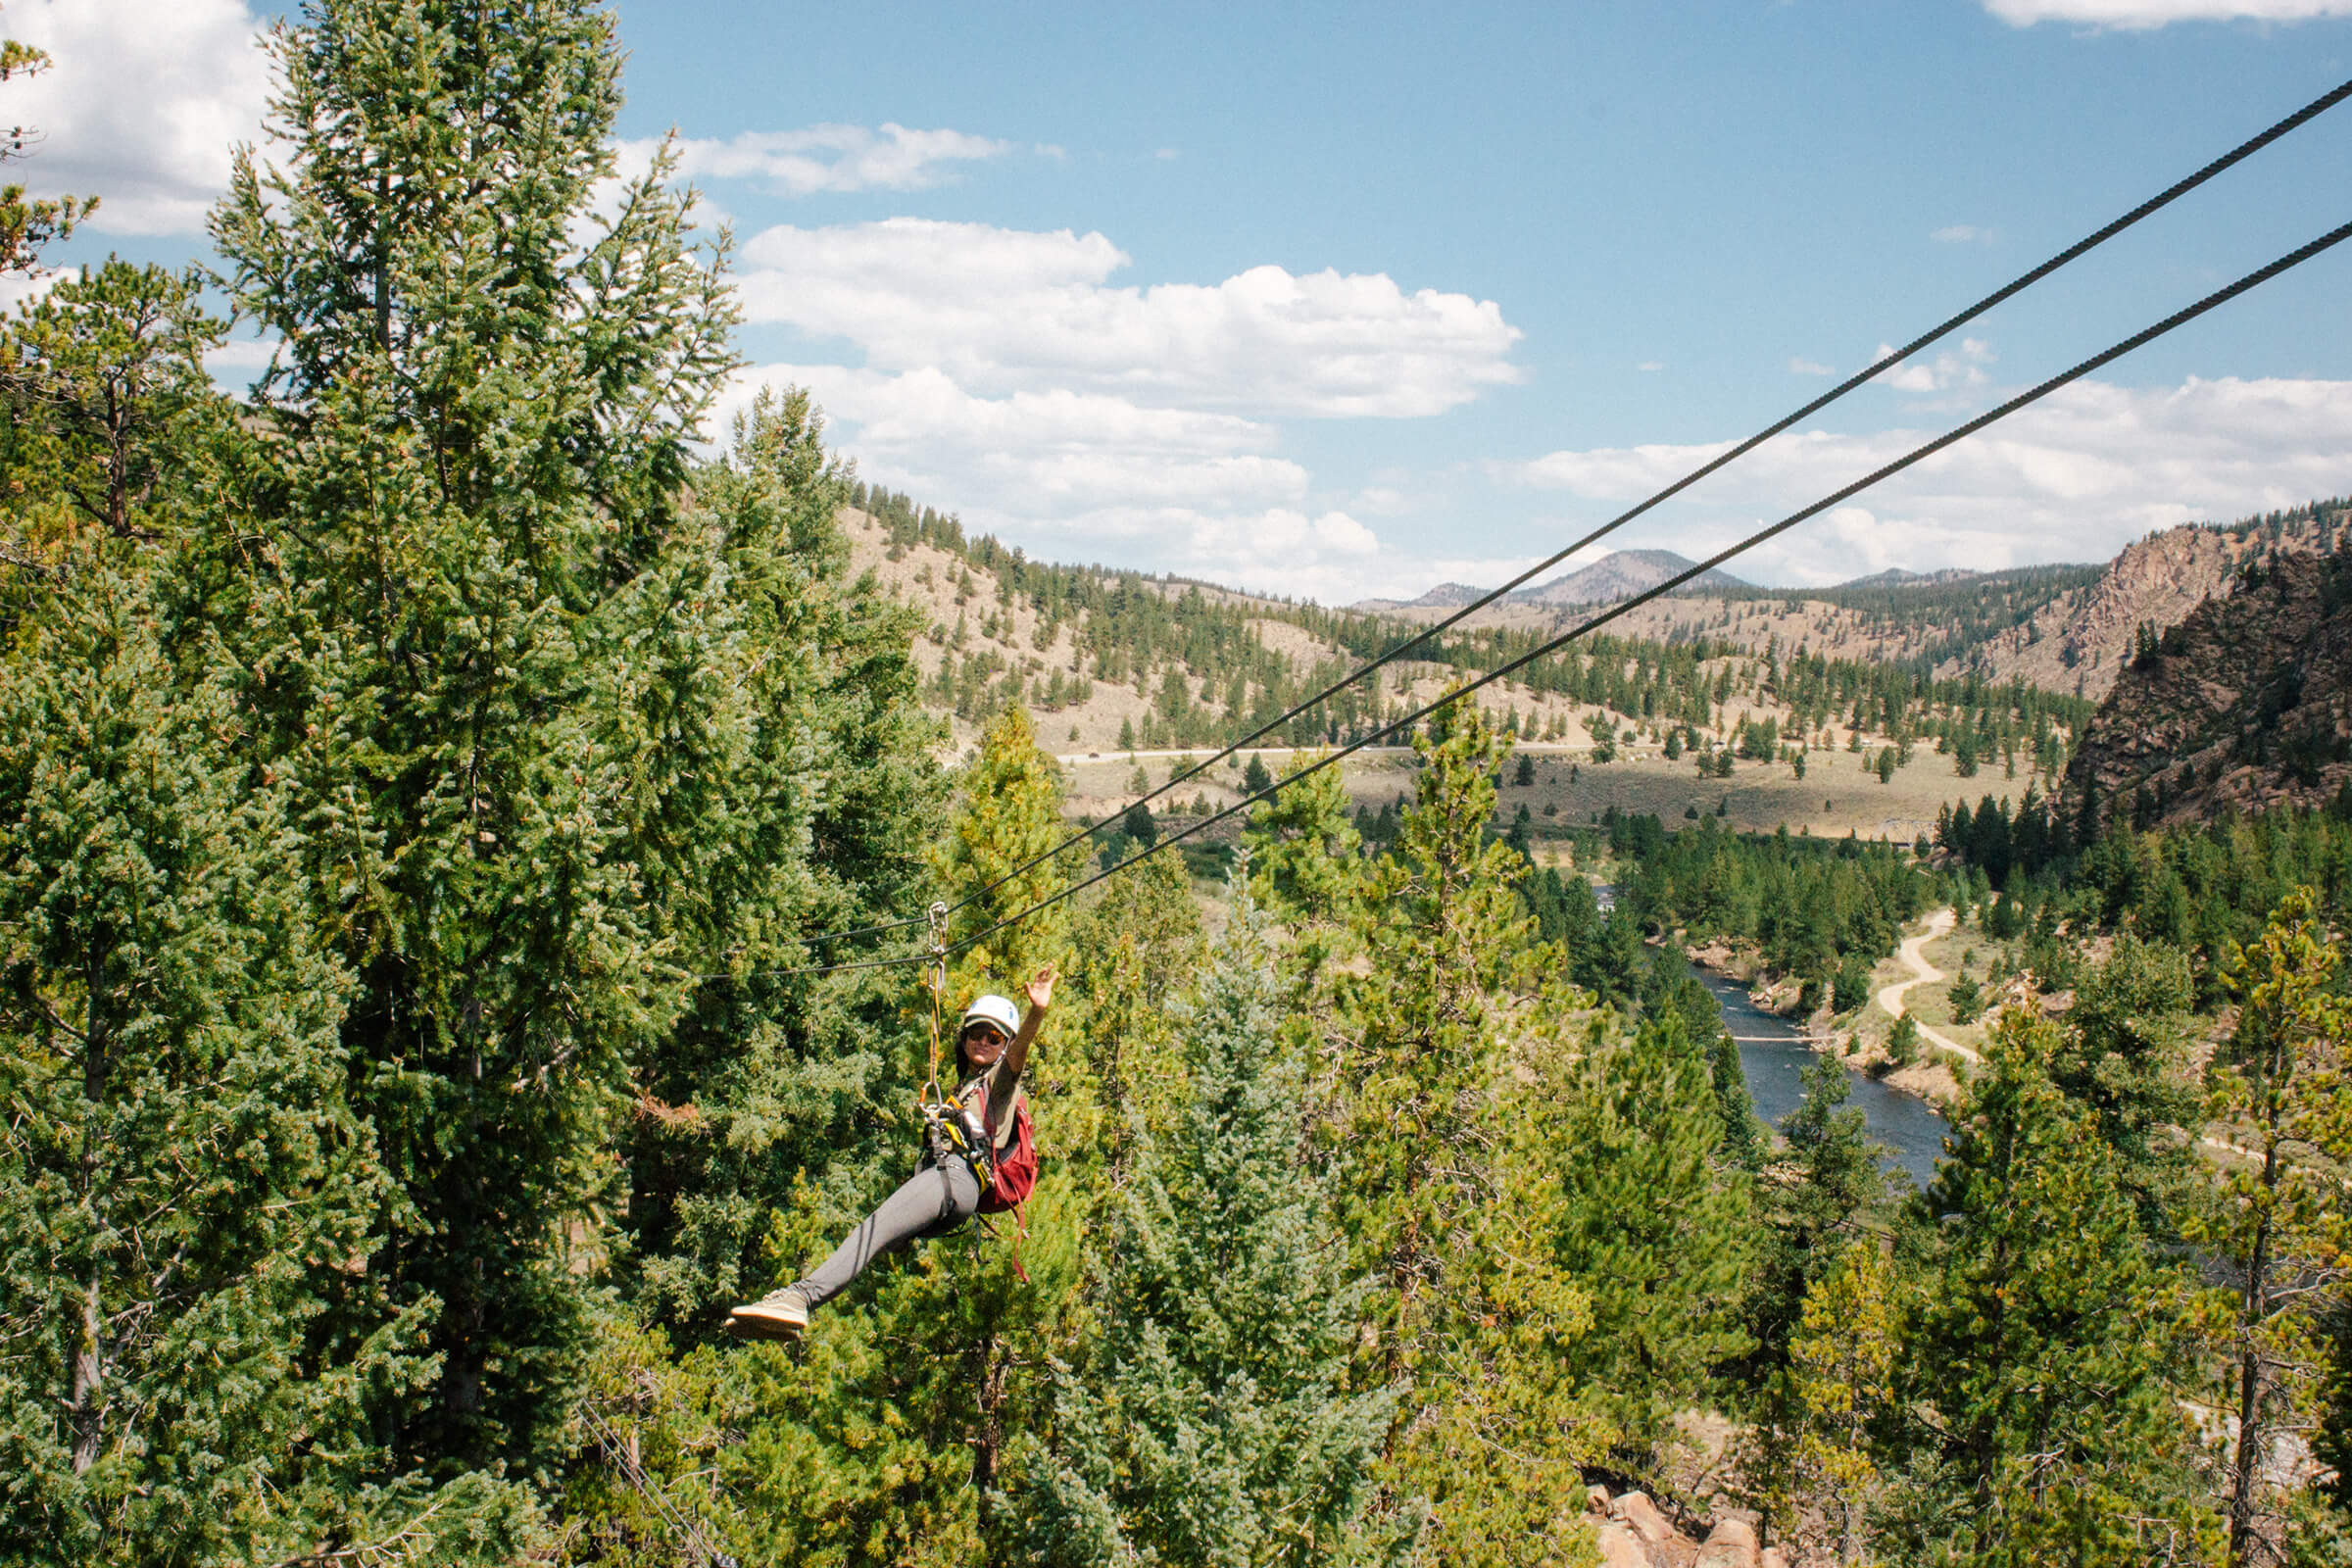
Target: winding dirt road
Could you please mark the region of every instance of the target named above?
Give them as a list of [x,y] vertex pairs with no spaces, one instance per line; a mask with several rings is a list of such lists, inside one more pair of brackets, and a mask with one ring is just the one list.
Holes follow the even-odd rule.
[[[1941,980],[1945,975],[1924,959],[1924,946],[1951,931],[1957,921],[1956,911],[1948,906],[1930,913],[1924,931],[1902,942],[1897,956],[1913,971],[1913,978],[1883,988],[1877,995],[1877,1004],[1892,1017],[1902,1017],[1905,1012],[1904,993],[1915,985]],[[1982,1064],[1980,1054],[1931,1027],[1915,1020],[1919,1034],[1925,1039],[1974,1064]]]

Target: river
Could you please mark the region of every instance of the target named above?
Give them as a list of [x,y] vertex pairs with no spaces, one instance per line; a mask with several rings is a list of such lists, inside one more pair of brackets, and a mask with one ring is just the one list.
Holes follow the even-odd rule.
[[[1738,1045],[1749,1096],[1760,1118],[1776,1128],[1804,1099],[1800,1074],[1818,1055],[1790,1023],[1752,1004],[1742,984],[1694,964],[1690,969],[1717,999],[1726,1027]],[[1863,1110],[1871,1136],[1889,1149],[1888,1163],[1903,1168],[1920,1188],[1927,1186],[1942,1148],[1947,1123],[1931,1105],[1850,1069],[1851,1103]]]

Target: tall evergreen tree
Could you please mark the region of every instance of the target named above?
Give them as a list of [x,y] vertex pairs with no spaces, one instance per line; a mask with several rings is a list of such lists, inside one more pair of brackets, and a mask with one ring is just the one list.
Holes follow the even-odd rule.
[[1788,1147],[1788,1163],[1759,1206],[1766,1233],[1756,1259],[1755,1296],[1747,1326],[1757,1341],[1756,1357],[1771,1365],[1783,1365],[1790,1334],[1807,1293],[1842,1256],[1886,1194],[1887,1182],[1881,1164],[1886,1150],[1869,1137],[1864,1111],[1849,1104],[1852,1078],[1842,1062],[1819,1056],[1802,1071],[1803,1101],[1779,1125]]
[[2318,915],[2316,895],[2307,887],[2291,893],[2275,911],[2258,944],[2233,956],[2230,980],[2243,1001],[2227,1060],[2215,1074],[2209,1114],[2251,1145],[2252,1163],[2226,1167],[2221,1198],[2190,1225],[2191,1239],[2226,1265],[2231,1278],[2220,1314],[2227,1326],[2225,1394],[2237,1425],[2228,1486],[2230,1564],[2234,1567],[2278,1559],[2280,1502],[2267,1469],[2275,1433],[2308,1426],[2318,1394],[2319,1328],[2326,1311],[2345,1299],[2346,1258],[2352,1254],[2352,1207],[2338,1171],[2352,1153],[2352,1007],[2332,989],[2342,951]]
[[1880,1161],[1885,1150],[1868,1136],[1864,1112],[1848,1104],[1851,1078],[1841,1062],[1823,1056],[1806,1066],[1803,1102],[1780,1124],[1789,1157],[1760,1184],[1757,1206],[1760,1229],[1746,1294],[1743,1325],[1755,1342],[1744,1359],[1743,1376],[1755,1395],[1746,1469],[1774,1523],[1783,1527],[1803,1492],[1803,1446],[1815,1416],[1794,1366],[1795,1342],[1828,1274],[1844,1263],[1863,1237],[1865,1223],[1886,1199],[1886,1183]]
[[202,637],[183,665],[167,657],[150,563],[111,538],[75,553],[0,662],[0,927],[9,933],[0,1002],[0,1554],[17,1563],[267,1562],[327,1552],[510,1561],[531,1517],[528,1497],[479,1473],[437,1488],[432,1468],[383,1451],[369,1396],[428,1381],[430,1306],[370,1272],[369,1258],[402,1200],[344,1095],[351,1064],[336,1036],[349,974],[313,942],[300,874],[302,836],[286,815],[283,785],[252,790],[247,766],[223,744],[246,720]]
[[918,823],[937,812],[943,783],[923,750],[933,731],[914,705],[913,621],[847,573],[847,548],[832,518],[847,486],[821,450],[822,427],[804,391],[758,401],[738,422],[730,454],[695,472],[697,502],[635,589],[662,612],[602,708],[617,717],[608,734],[634,784],[614,852],[637,869],[652,939],[689,979],[689,1004],[670,1032],[633,1063],[624,1276],[635,1310],[695,1332],[763,1276],[761,1253],[776,1215],[793,1207],[795,1181],[807,1176],[852,1207],[880,1165],[901,1156],[888,1134],[920,1063],[908,1051],[903,975],[863,970],[812,979],[779,971],[873,953],[871,947],[808,947],[806,934],[868,924],[873,909],[917,909],[933,885]]
[[2170,1372],[2188,1361],[2182,1284],[2151,1259],[2112,1147],[2098,1135],[2095,1115],[2076,1106],[2050,1082],[2049,1065],[2060,1045],[2054,1024],[2015,1009],[1997,1023],[1983,1066],[1954,1111],[1951,1151],[1922,1201],[1921,1220],[1936,1227],[1934,1253],[1897,1371],[1897,1404],[1917,1418],[1899,1442],[1911,1448],[1910,1473],[1889,1504],[1891,1539],[1915,1560],[1942,1563],[2133,1565],[2204,1562],[2219,1524],[2193,1470],[2197,1443]]
[[12,563],[22,568],[38,564],[50,545],[82,532],[148,540],[188,526],[197,470],[209,439],[229,416],[229,404],[212,386],[203,359],[225,335],[227,325],[199,308],[197,278],[112,259],[65,278],[25,310],[0,342],[0,398],[9,414],[0,447],[11,473],[10,508],[25,524]]
[[1051,1447],[1034,1465],[1034,1547],[1041,1562],[1298,1565],[1378,1561],[1383,1544],[1362,1518],[1394,1400],[1389,1392],[1347,1393],[1347,1366],[1361,1287],[1341,1277],[1339,1238],[1321,1182],[1303,1159],[1301,1064],[1278,1046],[1279,987],[1253,912],[1242,906],[1177,1032],[1176,1063],[1188,1095],[1167,1128],[1150,1142],[1118,1204],[1101,1295],[1102,1333],[1083,1369],[1059,1371]]
[[[905,1560],[947,1563],[1009,1551],[1021,1529],[1004,1499],[1020,1479],[1004,1469],[1051,1395],[1038,1368],[1070,1342],[1079,1274],[1080,1221],[1091,1200],[1079,1181],[1102,1168],[1089,1141],[1102,1125],[1087,1056],[1068,1045],[1058,1006],[1026,1070],[1043,1168],[1018,1248],[976,1224],[872,1268],[814,1321],[801,1361],[772,1347],[754,1347],[735,1362],[749,1389],[738,1407],[746,1438],[722,1462],[744,1501],[750,1551],[813,1564]],[[981,890],[1063,837],[1059,769],[1038,747],[1027,713],[1014,708],[992,722],[957,782],[960,797],[939,856],[946,898],[973,900],[951,932],[958,940],[977,938],[1068,876],[1069,858],[1054,858],[985,894]],[[874,1161],[849,1160],[857,1179],[803,1187],[801,1203],[771,1231],[776,1275],[788,1278],[831,1249],[845,1229],[903,1179],[918,1152],[915,1125],[905,1102],[888,1109],[890,1144]],[[1066,904],[985,937],[953,964],[946,1007],[981,989],[1013,990],[1014,967],[1066,962]],[[902,984],[908,1003],[900,1022],[906,1102],[928,1069],[929,988]],[[942,1023],[942,1086],[954,1087],[953,1010]]]
[[1479,710],[1464,703],[1442,710],[1414,745],[1423,760],[1414,801],[1402,814],[1396,848],[1371,871],[1361,906],[1362,940],[1373,956],[1370,973],[1347,983],[1353,1036],[1346,1064],[1349,1227],[1367,1264],[1389,1280],[1392,1293],[1381,1299],[1381,1361],[1387,1377],[1402,1376],[1418,1360],[1426,1336],[1442,1334],[1450,1295],[1444,1286],[1465,1226],[1495,1191],[1490,1093],[1496,1070],[1505,988],[1530,923],[1515,898],[1516,856],[1489,836],[1501,740]]
[[1745,1271],[1746,1182],[1719,1162],[1722,1125],[1706,1061],[1672,1012],[1627,1031],[1604,1019],[1590,1024],[1584,1049],[1541,1134],[1555,1146],[1565,1203],[1553,1245],[1560,1267],[1591,1300],[1592,1331],[1566,1353],[1616,1461],[1641,1473],[1654,1473],[1674,1414],[1704,1395],[1715,1368],[1740,1354],[1750,1344],[1738,1325],[1738,1286]]
[[2083,971],[2051,1065],[2053,1081],[2072,1098],[2098,1112],[2097,1127],[2118,1152],[2122,1174],[2139,1208],[2143,1227],[2159,1235],[2169,1226],[2185,1185],[2199,1179],[2195,1153],[2173,1130],[2197,1121],[2198,1094],[2184,1063],[2178,1021],[2194,998],[2185,955],[2162,943],[2142,943],[2128,932],[2119,934],[2108,957]]
[[619,64],[611,16],[587,0],[537,0],[490,9],[440,0],[318,0],[272,37],[280,78],[272,116],[289,153],[280,169],[244,150],[213,225],[239,312],[280,341],[277,362],[256,386],[249,417],[265,428],[228,495],[240,512],[221,532],[215,612],[235,637],[254,721],[254,762],[290,782],[317,921],[356,979],[342,1033],[360,1102],[404,1196],[404,1216],[368,1261],[396,1298],[429,1314],[430,1383],[381,1389],[384,1424],[398,1452],[543,1476],[558,1457],[593,1292],[595,1202],[612,1168],[602,1156],[636,1059],[669,1033],[684,997],[663,956],[628,824],[659,813],[642,794],[634,725],[661,697],[631,679],[638,637],[662,637],[670,606],[639,582],[676,526],[692,434],[730,361],[722,278],[690,240],[690,199],[664,190],[665,164],[596,203],[612,164]]
[[1842,1562],[1854,1568],[1866,1561],[1868,1519],[1883,1482],[1870,1442],[1893,1398],[1892,1374],[1898,1343],[1898,1309],[1891,1270],[1876,1237],[1848,1242],[1834,1265],[1808,1288],[1789,1356],[1796,1429],[1791,1493],[1828,1522]]
[[[70,236],[76,221],[98,208],[97,196],[28,199],[23,182],[0,184],[0,274],[36,272],[41,249],[52,239]],[[0,42],[0,81],[31,76],[53,64],[45,52],[12,39]],[[13,124],[6,138],[0,140],[0,163],[24,156],[36,135],[30,127]]]

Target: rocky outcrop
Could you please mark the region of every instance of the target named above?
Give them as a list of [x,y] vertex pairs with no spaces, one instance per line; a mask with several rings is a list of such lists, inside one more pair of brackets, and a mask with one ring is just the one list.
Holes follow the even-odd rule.
[[2235,593],[2208,600],[2127,665],[2080,742],[2070,766],[2060,808],[2079,821],[2086,795],[2094,802],[2102,823],[2139,826],[2204,818],[2227,807],[2249,811],[2283,803],[2314,805],[2332,800],[2352,779],[2352,549],[2322,556],[2282,552],[2244,564]]
[[2022,625],[1997,634],[1965,655],[1945,662],[1937,673],[1955,678],[1973,668],[1998,681],[2020,679],[2046,690],[2104,698],[2132,660],[2141,627],[2163,630],[2182,622],[2209,599],[2227,596],[2244,564],[2274,554],[2324,554],[2352,518],[2352,505],[2330,501],[2226,527],[2195,525],[2172,528],[2127,546],[2095,583],[2058,596]]
[[1605,1488],[1594,1486],[1588,1490],[1589,1510],[1594,1519],[1603,1568],[1788,1568],[1778,1548],[1759,1549],[1755,1526],[1740,1514],[1728,1514],[1714,1522],[1701,1542],[1694,1542],[1669,1522],[1645,1494],[1632,1490],[1612,1498]]

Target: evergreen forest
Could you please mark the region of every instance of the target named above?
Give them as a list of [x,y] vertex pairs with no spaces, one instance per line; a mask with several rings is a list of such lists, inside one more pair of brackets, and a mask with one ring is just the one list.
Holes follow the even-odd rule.
[[[982,571],[1081,652],[1060,680],[1136,684],[1177,740],[1226,739],[1395,636],[1394,624],[1292,605],[1327,662],[1273,654],[1254,619],[1205,586],[1039,564],[858,480],[805,391],[764,395],[715,429],[735,352],[726,258],[663,157],[624,178],[612,148],[624,58],[594,0],[311,0],[273,36],[275,142],[241,150],[203,269],[111,260],[56,276],[0,334],[0,1557],[23,1564],[1584,1565],[1600,1560],[1589,1487],[1641,1492],[1692,1537],[1736,1510],[1793,1564],[2352,1564],[2352,1195],[2344,944],[2352,807],[2147,833],[1986,799],[1918,846],[1742,833],[1617,814],[1536,843],[1498,803],[1526,725],[1464,702],[1411,727],[1411,790],[1372,818],[1324,771],[1257,805],[1229,854],[1154,853],[1068,900],[1101,843],[1072,844],[1037,669],[1000,640],[982,676],[949,632],[851,569],[853,510]],[[1890,1179],[1834,1060],[1778,1128],[1751,1109],[1736,1046],[1680,945],[1741,945],[1837,1016],[1916,917],[1945,904],[2040,947],[2039,969],[1960,1086],[1948,1154],[1925,1193]],[[2054,766],[2089,711],[2076,699],[1815,656],[1593,638],[1525,676],[1699,752],[1817,745],[1828,728]],[[1026,1207],[882,1261],[789,1345],[731,1337],[727,1310],[802,1274],[908,1172],[940,1011],[1052,966],[1063,977],[1027,1075],[1045,1174]],[[0,193],[0,264],[22,274],[81,208]],[[1403,714],[1396,689],[1336,700],[1289,738],[1328,744]],[[234,323],[275,345],[268,371],[233,398],[204,368]],[[1430,650],[1430,672],[1453,681],[1531,646],[1485,632]],[[1769,689],[1775,728],[1725,732],[1723,705]],[[945,905],[945,985],[928,985],[923,911]],[[1116,840],[1164,845],[1147,809]]]

